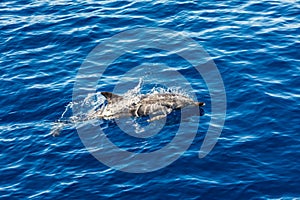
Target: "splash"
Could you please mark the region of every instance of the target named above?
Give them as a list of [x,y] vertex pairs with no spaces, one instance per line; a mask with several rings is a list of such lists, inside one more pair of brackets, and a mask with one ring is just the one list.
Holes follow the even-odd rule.
[[[95,113],[97,109],[102,109],[103,106],[104,108],[104,103],[105,99],[104,98],[99,91],[96,93],[91,93],[87,95],[87,96],[84,100],[77,102],[69,102],[59,119],[55,122],[53,124],[50,133],[54,137],[59,135],[62,130],[66,127],[73,127],[77,124],[75,123],[83,122],[87,122],[96,118],[96,116],[92,114],[94,114]],[[78,112],[75,116],[72,111],[73,110],[75,109],[80,112]]]

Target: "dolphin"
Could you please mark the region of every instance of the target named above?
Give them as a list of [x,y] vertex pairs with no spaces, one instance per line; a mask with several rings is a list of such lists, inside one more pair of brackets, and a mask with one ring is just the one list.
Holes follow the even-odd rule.
[[[192,106],[203,106],[206,104],[203,102],[195,102],[190,98],[186,96],[180,94],[170,93],[155,93],[136,96],[138,97],[129,98],[108,92],[100,92],[107,99],[107,104],[103,106],[99,109],[90,113],[86,119],[83,119],[83,121],[87,121],[91,119],[99,118],[104,119],[115,119],[123,117],[141,117],[148,116],[151,118],[146,121],[150,122],[164,118],[174,110],[179,110],[185,107]],[[67,120],[59,120],[54,123],[50,133],[53,137],[58,136],[61,131],[64,127],[75,122]]]
[[107,104],[95,113],[97,118],[108,119],[114,119],[124,117],[131,117],[129,116],[138,117],[148,116],[151,118],[146,121],[150,122],[164,118],[174,110],[179,110],[185,107],[190,106],[203,106],[206,104],[203,102],[195,102],[190,98],[186,96],[180,94],[170,93],[157,93],[142,95],[136,100],[131,100],[110,92],[100,92],[107,100]]

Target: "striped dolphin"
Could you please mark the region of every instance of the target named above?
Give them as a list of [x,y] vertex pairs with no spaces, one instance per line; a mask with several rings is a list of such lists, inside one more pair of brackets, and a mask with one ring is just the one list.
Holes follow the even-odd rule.
[[185,107],[190,106],[203,106],[206,104],[203,102],[195,102],[190,98],[186,96],[180,94],[168,93],[162,93],[142,95],[137,101],[131,101],[119,95],[108,92],[100,92],[107,100],[107,104],[101,109],[96,112],[96,117],[106,119],[114,119],[122,117],[126,117],[132,116],[137,117],[150,116],[150,119],[146,120],[149,122],[157,120],[164,118],[174,110],[179,110]]

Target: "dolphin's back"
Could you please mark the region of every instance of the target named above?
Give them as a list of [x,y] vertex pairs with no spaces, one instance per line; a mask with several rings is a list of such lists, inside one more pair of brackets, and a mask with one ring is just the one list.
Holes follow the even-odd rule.
[[140,106],[138,109],[137,113],[141,116],[146,116],[154,113],[158,113],[159,112],[164,114],[168,114],[173,110],[182,108],[189,105],[193,105],[196,103],[191,99],[189,98],[179,94],[165,93],[161,93],[163,94],[151,94],[143,97],[140,102]]

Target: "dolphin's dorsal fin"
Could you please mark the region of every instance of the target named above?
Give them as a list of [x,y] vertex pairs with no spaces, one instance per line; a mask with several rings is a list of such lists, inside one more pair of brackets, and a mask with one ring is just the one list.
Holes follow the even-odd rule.
[[101,92],[102,95],[107,99],[108,103],[110,103],[114,101],[118,101],[122,100],[122,97],[118,95],[114,94],[110,92]]

